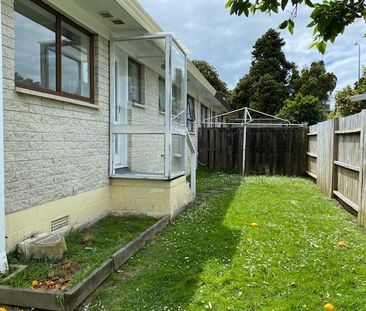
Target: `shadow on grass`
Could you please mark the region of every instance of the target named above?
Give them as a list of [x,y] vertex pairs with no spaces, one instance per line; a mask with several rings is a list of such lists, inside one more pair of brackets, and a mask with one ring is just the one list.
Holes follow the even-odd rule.
[[[237,175],[229,175],[200,171],[198,177],[198,193],[196,202],[186,213],[174,223],[168,226],[153,242],[141,251],[117,272],[113,274],[92,298],[90,304],[104,306],[105,310],[167,310],[187,307],[199,288],[204,285],[204,270],[208,265],[211,271],[217,267],[217,274],[221,265],[229,263],[236,251],[239,236],[239,232],[230,229],[224,225],[224,219],[241,181],[241,177]],[[202,307],[208,302],[202,301]]]

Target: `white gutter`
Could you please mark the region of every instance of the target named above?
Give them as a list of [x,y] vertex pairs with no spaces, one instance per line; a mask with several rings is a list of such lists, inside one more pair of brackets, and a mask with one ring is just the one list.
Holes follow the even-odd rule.
[[348,98],[353,102],[356,102],[361,101],[366,99],[366,94],[358,94],[360,95],[355,95]]
[[[4,146],[3,109],[3,68],[2,45],[2,27],[0,27],[0,88],[0,273],[4,273],[8,271],[8,265],[6,253],[5,227],[5,203],[4,178]],[[2,9],[0,0],[0,26],[2,25],[2,20],[1,15]]]

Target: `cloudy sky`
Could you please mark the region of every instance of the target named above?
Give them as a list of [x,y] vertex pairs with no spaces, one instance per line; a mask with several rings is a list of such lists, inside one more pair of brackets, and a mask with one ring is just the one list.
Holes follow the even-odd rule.
[[[217,68],[222,78],[232,89],[243,75],[248,72],[251,60],[251,51],[255,41],[271,27],[276,29],[280,22],[290,15],[286,12],[270,16],[257,14],[248,18],[244,17],[230,16],[228,11],[224,7],[226,0],[139,0],[147,11],[160,25],[166,31],[172,32],[187,45],[190,51],[189,59],[203,59],[208,61]],[[352,85],[357,78],[358,48],[354,43],[359,42],[361,49],[361,64],[366,64],[366,39],[362,37],[366,31],[366,25],[361,21],[354,23],[336,41],[333,45],[329,43],[327,53],[323,56],[314,49],[308,50],[309,46],[312,42],[312,30],[305,27],[309,22],[309,11],[305,8],[299,8],[294,35],[290,35],[286,29],[280,32],[286,42],[285,51],[288,60],[293,61],[301,68],[308,65],[313,61],[324,59],[327,70],[335,73],[338,78],[337,90],[346,85]]]

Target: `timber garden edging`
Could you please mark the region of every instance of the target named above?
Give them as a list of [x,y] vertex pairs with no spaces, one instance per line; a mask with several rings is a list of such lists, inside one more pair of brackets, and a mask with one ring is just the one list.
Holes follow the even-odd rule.
[[0,304],[7,305],[11,305],[34,308],[55,311],[70,311],[74,310],[89,296],[119,267],[129,259],[149,241],[153,239],[157,233],[163,229],[169,224],[171,220],[170,216],[165,216],[154,224],[125,246],[111,256],[95,270],[84,279],[72,288],[65,292],[53,292],[37,289],[17,288],[10,286],[0,286]]

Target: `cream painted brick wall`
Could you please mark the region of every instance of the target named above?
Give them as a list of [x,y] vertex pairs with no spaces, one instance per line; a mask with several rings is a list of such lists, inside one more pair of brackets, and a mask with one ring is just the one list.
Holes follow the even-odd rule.
[[103,187],[109,184],[108,172],[109,156],[109,42],[101,37],[95,37],[95,101],[99,109],[84,107],[35,96],[27,95],[15,92],[14,75],[14,41],[13,0],[2,0],[3,59],[4,81],[4,119],[6,202],[6,212],[10,213],[52,201]]

